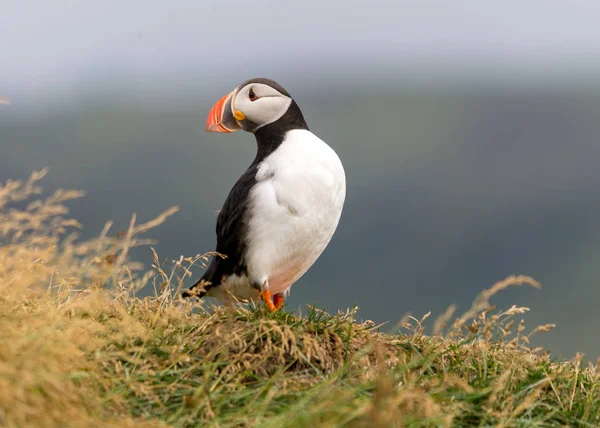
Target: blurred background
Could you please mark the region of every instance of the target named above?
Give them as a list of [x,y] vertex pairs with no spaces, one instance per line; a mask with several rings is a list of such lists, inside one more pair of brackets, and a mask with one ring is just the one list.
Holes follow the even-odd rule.
[[[57,1],[45,3],[3,0],[0,16],[0,95],[12,99],[12,105],[0,105],[0,180],[27,177],[33,169],[51,168],[44,186],[85,189],[87,196],[73,204],[73,214],[84,223],[83,236],[97,235],[107,220],[115,220],[114,232],[125,228],[133,211],[146,220],[175,204],[182,210],[153,233],[160,256],[173,259],[213,250],[216,214],[232,185],[253,159],[256,144],[249,134],[217,135],[204,133],[205,117],[215,101],[246,79],[258,76],[271,77],[290,91],[302,109],[311,129],[337,151],[346,168],[348,191],[345,210],[334,240],[313,268],[293,287],[288,310],[314,303],[331,312],[358,304],[360,318],[393,324],[406,313],[439,315],[452,303],[464,312],[478,292],[510,274],[530,274],[543,284],[542,290],[517,288],[503,292],[493,300],[502,309],[514,303],[532,308],[526,324],[557,323],[557,328],[536,340],[558,357],[570,357],[580,350],[591,360],[600,354],[600,187],[600,3],[594,0],[566,3],[554,0],[489,2],[399,1],[326,2],[311,0],[286,4],[272,1],[109,1],[97,2]],[[144,248],[135,255],[149,266],[151,253]]]

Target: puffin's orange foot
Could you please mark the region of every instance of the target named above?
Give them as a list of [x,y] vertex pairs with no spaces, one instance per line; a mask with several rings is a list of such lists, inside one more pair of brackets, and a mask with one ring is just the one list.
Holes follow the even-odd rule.
[[277,308],[276,307],[273,303],[271,299],[271,295],[270,291],[264,291],[260,293],[260,297],[266,305],[268,309],[270,312],[274,312]]
[[275,295],[274,294],[273,299],[274,305],[276,309],[280,309],[284,304],[285,297],[283,293],[279,293]]

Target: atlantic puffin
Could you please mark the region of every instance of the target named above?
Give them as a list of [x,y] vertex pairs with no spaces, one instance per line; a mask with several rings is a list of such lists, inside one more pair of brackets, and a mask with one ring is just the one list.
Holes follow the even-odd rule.
[[183,297],[215,296],[228,306],[234,299],[249,300],[262,300],[271,312],[282,307],[291,287],[315,262],[329,243],[338,225],[345,200],[346,186],[345,172],[337,153],[310,130],[297,103],[284,88],[272,80],[264,78],[253,78],[242,83],[218,101],[209,112],[205,131],[225,133],[243,130],[254,134],[257,145],[256,157],[231,190],[218,215],[216,230],[216,252],[224,257],[215,256],[202,277],[183,293]]

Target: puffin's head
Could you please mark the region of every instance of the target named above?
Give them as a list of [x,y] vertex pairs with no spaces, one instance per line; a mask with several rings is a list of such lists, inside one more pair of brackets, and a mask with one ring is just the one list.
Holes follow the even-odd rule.
[[264,78],[255,78],[242,83],[230,93],[221,98],[212,108],[207,118],[206,127],[206,132],[233,132],[241,129],[253,133],[264,126],[276,122],[285,116],[291,115],[290,119],[301,122],[302,128],[306,126],[299,109],[287,91],[274,81]]

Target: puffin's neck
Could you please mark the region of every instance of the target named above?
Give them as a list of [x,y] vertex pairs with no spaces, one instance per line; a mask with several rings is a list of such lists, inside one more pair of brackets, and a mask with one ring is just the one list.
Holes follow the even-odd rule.
[[259,163],[276,150],[284,141],[286,133],[292,130],[309,130],[308,126],[296,102],[292,100],[290,106],[284,115],[276,121],[263,126],[254,132],[257,143],[257,154],[253,164]]

